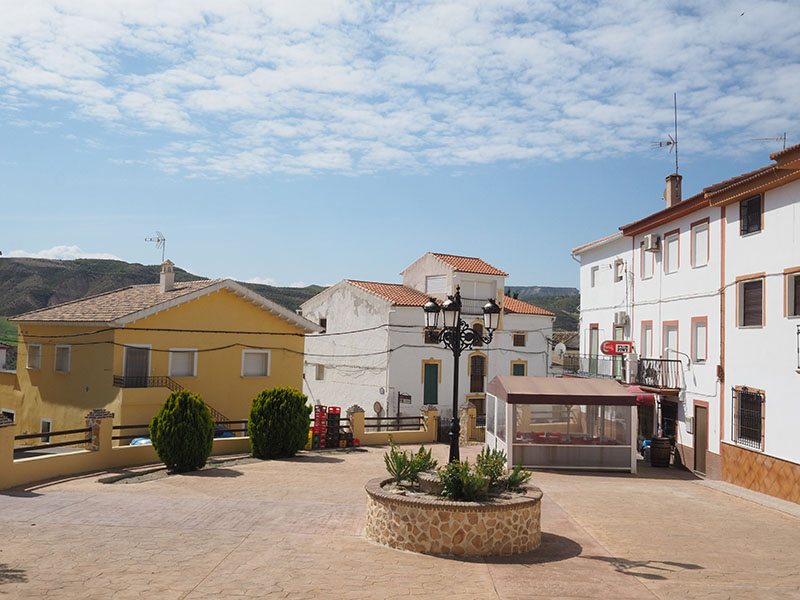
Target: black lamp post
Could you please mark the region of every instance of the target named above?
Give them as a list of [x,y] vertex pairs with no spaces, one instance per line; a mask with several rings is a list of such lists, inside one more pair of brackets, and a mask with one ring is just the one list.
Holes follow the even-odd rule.
[[460,287],[457,285],[455,296],[451,296],[440,306],[432,297],[423,307],[425,315],[425,327],[432,330],[438,328],[439,315],[442,314],[443,320],[442,328],[438,335],[438,341],[453,352],[454,360],[453,385],[453,411],[450,432],[450,451],[449,462],[460,461],[459,444],[460,425],[458,415],[458,392],[459,364],[460,356],[463,350],[472,348],[477,341],[487,345],[493,340],[493,332],[497,329],[499,322],[500,308],[493,299],[489,299],[483,309],[485,335],[481,335],[471,328],[461,318],[461,304]]

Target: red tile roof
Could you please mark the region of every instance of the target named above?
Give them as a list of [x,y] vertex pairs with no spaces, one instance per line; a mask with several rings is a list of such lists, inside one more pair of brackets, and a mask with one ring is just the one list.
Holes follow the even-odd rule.
[[349,283],[388,300],[396,305],[403,306],[422,306],[428,302],[429,296],[413,288],[400,284],[396,284],[351,280],[344,280]]
[[432,252],[431,254],[452,267],[459,272],[504,276],[508,276],[507,273],[487,263],[481,259],[473,257],[466,257]]
[[503,303],[505,312],[517,314],[529,314],[547,316],[555,316],[555,314],[551,312],[528,303],[505,295]]

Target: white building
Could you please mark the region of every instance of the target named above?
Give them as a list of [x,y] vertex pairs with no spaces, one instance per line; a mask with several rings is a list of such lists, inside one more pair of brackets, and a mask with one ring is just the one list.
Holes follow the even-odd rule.
[[358,404],[374,416],[417,415],[422,405],[436,405],[443,417],[451,416],[453,381],[453,355],[432,336],[424,333],[423,305],[432,297],[442,301],[459,286],[462,298],[462,318],[474,328],[482,329],[482,307],[492,297],[502,308],[500,325],[491,344],[464,351],[460,361],[459,404],[469,399],[483,414],[487,382],[497,375],[547,375],[548,339],[552,335],[553,314],[527,303],[503,296],[505,273],[480,259],[433,253],[427,253],[402,272],[402,284],[343,280],[302,304],[303,316],[325,327],[325,333],[307,337],[304,390],[315,403],[347,406]]
[[[581,261],[581,339],[582,371],[588,375],[614,375],[657,395],[658,412],[653,426],[676,438],[677,448],[685,466],[705,474],[800,503],[800,452],[792,426],[800,422],[800,161],[800,145],[771,155],[774,164],[714,185],[686,200],[681,200],[679,176],[667,177],[666,209],[619,228],[622,232],[577,248],[572,252]],[[604,358],[597,345],[608,339],[632,340],[635,353],[620,359]]]

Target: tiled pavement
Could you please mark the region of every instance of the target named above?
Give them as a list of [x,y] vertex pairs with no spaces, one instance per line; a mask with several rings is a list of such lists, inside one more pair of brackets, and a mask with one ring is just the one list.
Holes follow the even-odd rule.
[[[285,598],[418,598],[485,599],[604,598],[800,598],[800,518],[719,491],[674,471],[643,469],[640,475],[536,473],[533,480],[543,489],[543,544],[539,550],[519,557],[467,560],[417,555],[378,546],[362,538],[365,498],[363,484],[369,479],[383,474],[382,447],[348,454],[305,455],[291,461],[258,462],[138,483],[103,484],[95,475],[0,494],[0,598],[136,599]],[[433,451],[444,462],[447,449],[438,445]],[[473,457],[478,448],[468,447],[463,453]]]

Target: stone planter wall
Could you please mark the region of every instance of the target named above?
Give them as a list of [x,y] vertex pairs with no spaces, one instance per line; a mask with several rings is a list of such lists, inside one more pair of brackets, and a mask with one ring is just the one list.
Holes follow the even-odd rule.
[[526,495],[502,501],[472,502],[459,502],[433,498],[409,497],[386,492],[381,487],[392,480],[377,478],[370,481],[366,487],[368,497],[365,533],[368,539],[394,548],[429,554],[468,556],[508,555],[526,552],[537,548],[541,542],[540,516],[542,492],[536,487],[528,486]]

